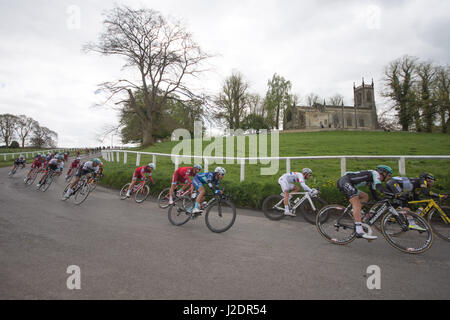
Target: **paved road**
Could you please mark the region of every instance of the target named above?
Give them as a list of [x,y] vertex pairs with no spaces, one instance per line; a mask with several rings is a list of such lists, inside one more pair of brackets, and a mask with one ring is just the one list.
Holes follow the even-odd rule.
[[[131,200],[120,201],[116,191],[98,187],[81,206],[60,200],[63,184],[62,179],[43,193],[23,184],[24,171],[20,171],[12,178],[7,177],[8,168],[0,170],[0,299],[357,299],[448,299],[450,291],[450,244],[437,238],[429,252],[415,256],[404,254],[390,247],[382,237],[371,243],[361,239],[346,246],[335,246],[324,241],[314,227],[298,218],[275,222],[267,220],[257,211],[239,210],[235,224],[227,233],[215,234],[208,230],[203,219],[192,220],[180,228],[169,224],[166,210],[159,209],[154,201],[148,200],[140,205]],[[366,268],[375,264],[381,268],[381,289],[368,290]],[[81,271],[81,290],[68,290],[66,283],[70,275],[66,272],[69,265],[78,265]]]

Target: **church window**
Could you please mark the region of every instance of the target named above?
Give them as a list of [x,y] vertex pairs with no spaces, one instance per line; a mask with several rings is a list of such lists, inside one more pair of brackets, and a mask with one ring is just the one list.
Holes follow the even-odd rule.
[[365,127],[364,123],[364,119],[360,119],[360,127]]

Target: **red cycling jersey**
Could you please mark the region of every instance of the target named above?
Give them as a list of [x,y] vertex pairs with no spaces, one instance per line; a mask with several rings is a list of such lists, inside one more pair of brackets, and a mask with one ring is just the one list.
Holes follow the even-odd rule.
[[177,182],[185,184],[183,183],[186,183],[191,182],[191,178],[190,180],[189,176],[194,176],[194,171],[192,167],[180,167],[182,168],[178,168],[174,173],[172,179],[172,183],[177,183]]
[[134,171],[133,178],[137,178],[141,179],[141,180],[145,178],[145,173],[148,173],[149,178],[154,184],[154,181],[152,177],[151,178],[152,169],[147,166],[142,166],[140,167],[139,167]]

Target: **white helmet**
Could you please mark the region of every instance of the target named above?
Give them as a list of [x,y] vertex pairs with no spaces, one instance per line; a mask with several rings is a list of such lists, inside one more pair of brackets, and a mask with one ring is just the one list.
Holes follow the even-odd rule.
[[308,168],[303,168],[302,173],[304,174],[308,174],[312,175],[312,170]]
[[202,170],[202,166],[199,164],[195,164],[193,167],[199,170]]
[[155,167],[154,163],[149,163],[147,166],[153,169],[155,169]]
[[217,173],[222,174],[220,175],[224,175],[226,174],[226,170],[222,167],[216,167],[214,172]]
[[24,159],[24,156],[22,155],[19,156],[20,159]]

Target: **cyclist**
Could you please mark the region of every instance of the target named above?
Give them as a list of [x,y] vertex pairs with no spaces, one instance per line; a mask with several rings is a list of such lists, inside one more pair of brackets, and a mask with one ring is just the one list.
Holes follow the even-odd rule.
[[192,184],[198,194],[196,198],[196,202],[194,207],[192,211],[193,214],[199,214],[203,211],[200,208],[200,204],[203,202],[206,191],[204,185],[206,184],[213,190],[215,194],[222,193],[222,191],[218,189],[220,181],[226,173],[225,169],[221,167],[216,167],[214,172],[210,172],[200,173],[195,176],[192,180]]
[[71,164],[68,171],[66,175],[66,179],[69,176],[72,171],[73,170],[77,170],[80,166],[80,162],[81,158],[80,157],[76,157]]
[[41,153],[37,153],[36,157],[34,159],[33,163],[32,163],[29,171],[24,179],[24,182],[26,182],[30,176],[33,169],[38,168],[40,169],[42,167],[45,162],[45,158]]
[[62,172],[64,167],[64,163],[63,161],[64,157],[62,155],[58,155],[53,159],[50,160],[47,165],[44,173],[39,181],[36,187],[40,187],[42,183],[46,178],[50,172],[50,171],[54,171],[56,175],[60,175]]
[[146,172],[148,174],[148,178],[152,181],[153,185],[155,183],[152,177],[152,172],[155,168],[155,165],[152,163],[147,164],[149,165],[139,167],[134,171],[131,184],[130,185],[127,192],[127,197],[128,199],[131,195],[131,191],[136,183],[137,183],[137,179],[144,180]]
[[74,181],[71,183],[65,195],[66,200],[67,199],[69,198],[73,191],[74,186],[78,183],[81,178],[88,174],[93,174],[94,178],[95,177],[99,170],[99,166],[103,163],[98,158],[94,158],[92,161],[88,161],[82,164],[78,169],[76,173]]
[[312,174],[312,170],[308,168],[303,168],[302,173],[296,172],[292,172],[284,174],[279,178],[278,182],[280,185],[283,193],[284,199],[285,210],[284,214],[286,215],[295,217],[297,215],[290,210],[289,206],[290,192],[299,192],[300,188],[293,183],[300,183],[300,186],[312,196],[316,196],[318,194],[318,190],[309,188],[304,181],[311,178]]
[[22,155],[20,155],[15,161],[14,159],[13,167],[11,171],[12,172],[14,172],[19,165],[22,165],[23,169],[26,165],[26,160],[24,156]]
[[70,153],[69,151],[68,151],[64,153],[64,161],[68,161],[68,160]]
[[[427,198],[431,197],[438,199],[446,199],[448,195],[441,195],[437,193],[432,192],[431,189],[433,187],[435,179],[433,175],[429,173],[422,173],[418,178],[398,177],[394,177],[387,183],[387,187],[392,193],[396,194],[398,198],[402,201],[402,209],[407,212],[411,209],[408,201],[419,200],[420,194]],[[412,216],[406,214],[409,222],[409,227],[420,231],[424,231],[425,229],[417,225],[414,220]]]
[[169,205],[173,204],[173,197],[175,188],[178,183],[183,184],[184,184],[183,188],[180,190],[183,190],[192,182],[189,176],[195,177],[202,169],[202,167],[200,164],[196,164],[192,167],[183,167],[179,168],[173,173],[171,189],[170,188],[169,199]]
[[359,238],[363,238],[369,240],[377,239],[378,237],[366,234],[362,227],[362,217],[361,212],[362,206],[362,202],[367,202],[369,198],[368,194],[357,189],[362,186],[368,186],[374,199],[379,200],[376,190],[393,197],[395,195],[382,186],[381,182],[389,180],[393,173],[393,171],[389,166],[383,165],[378,165],[375,170],[367,170],[355,172],[346,172],[344,176],[337,181],[337,186],[339,191],[343,192],[352,205],[354,221],[355,221],[356,235]]

